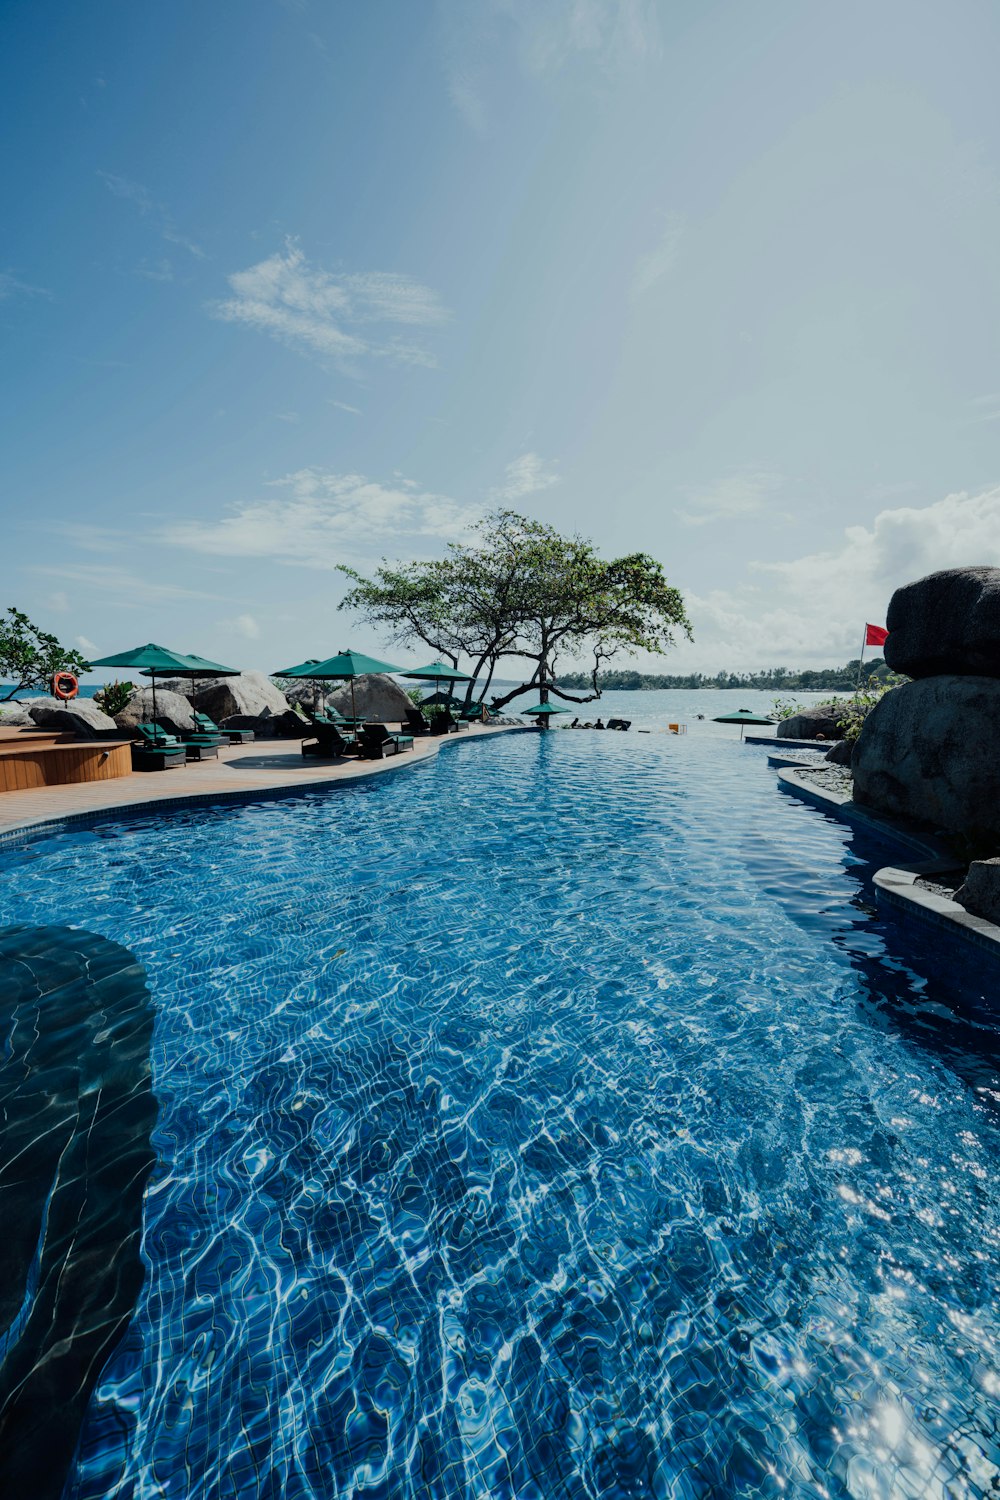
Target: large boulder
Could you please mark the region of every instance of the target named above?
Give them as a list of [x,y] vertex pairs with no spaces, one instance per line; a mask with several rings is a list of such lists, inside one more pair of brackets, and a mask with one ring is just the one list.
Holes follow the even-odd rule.
[[[156,711],[155,720],[165,732],[183,738],[196,728],[190,701],[179,693],[158,684],[155,697]],[[137,724],[154,722],[152,687],[143,687],[133,690],[125,707],[115,718],[114,723],[126,733],[134,734]]]
[[[385,723],[399,723],[405,720],[407,711],[413,705],[406,693],[392,678],[384,674],[368,674],[354,679],[354,695],[353,699],[358,717],[371,721]],[[331,694],[328,699],[329,705],[345,716],[352,716],[352,685],[348,681],[344,686]]]
[[[33,726],[28,704],[14,701],[0,702],[0,728],[9,728]],[[55,704],[57,700],[53,699],[45,701]]]
[[836,742],[827,753],[824,759],[829,762],[846,767],[850,767],[852,763],[854,747],[854,741],[844,739]]
[[1000,681],[987,677],[950,674],[911,682],[886,693],[865,719],[852,758],[855,800],[890,814],[963,835],[1000,835],[1000,758],[993,752],[1000,739]]
[[812,705],[799,713],[778,723],[774,734],[783,738],[836,740],[841,737],[839,722],[847,707],[846,703]]
[[290,708],[285,696],[263,672],[249,671],[233,677],[193,680],[186,691],[195,708],[211,717],[217,723],[236,715],[255,719],[285,714]]
[[1000,925],[1000,857],[986,860],[973,861],[969,866],[964,883],[955,893],[955,900],[973,914],[984,918],[992,923]]
[[946,674],[974,675],[1000,678],[1000,567],[976,566],[939,571],[897,589],[890,600],[886,621],[889,634],[883,649],[885,662],[893,670],[916,679]]
[[53,698],[30,700],[26,705],[30,721],[40,728],[87,738],[96,738],[112,736],[116,733],[116,721],[101,710],[92,699],[78,697],[71,700],[61,700]]

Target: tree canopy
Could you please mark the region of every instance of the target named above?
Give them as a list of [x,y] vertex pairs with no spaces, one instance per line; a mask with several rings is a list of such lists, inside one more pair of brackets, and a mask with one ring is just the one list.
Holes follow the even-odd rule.
[[56,637],[35,627],[26,614],[10,606],[0,618],[0,680],[10,685],[2,701],[9,701],[28,689],[45,687],[57,671],[67,670],[77,673],[88,670],[89,664],[79,652],[60,643]]
[[[522,683],[493,702],[501,707],[525,689],[538,689],[543,701],[551,694],[578,703],[600,696],[599,672],[619,651],[663,652],[673,644],[675,630],[692,635],[680,592],[667,582],[661,565],[644,552],[609,560],[602,559],[590,541],[578,536],[564,536],[551,527],[505,508],[492,512],[480,523],[470,544],[450,544],[443,559],[380,566],[369,580],[345,567],[353,585],[340,606],[389,631],[398,644],[423,643],[456,666],[462,654],[471,659],[476,679],[485,676],[484,685],[470,684],[465,700],[486,695],[499,660],[510,657],[523,662]],[[587,697],[573,697],[556,683],[559,660],[590,658]]]

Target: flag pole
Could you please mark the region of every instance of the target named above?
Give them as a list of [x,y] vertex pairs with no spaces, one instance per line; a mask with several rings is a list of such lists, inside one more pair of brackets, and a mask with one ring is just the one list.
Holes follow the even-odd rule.
[[862,674],[865,648],[867,643],[868,626],[866,622],[859,662],[859,666],[857,678],[855,696],[859,696],[861,690]]

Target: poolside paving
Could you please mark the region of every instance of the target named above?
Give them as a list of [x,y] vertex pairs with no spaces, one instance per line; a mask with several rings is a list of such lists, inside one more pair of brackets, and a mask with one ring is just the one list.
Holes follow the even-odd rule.
[[416,739],[412,750],[380,760],[360,761],[353,759],[320,761],[302,756],[300,740],[273,740],[244,745],[220,746],[218,759],[189,763],[175,770],[136,774],[110,781],[74,784],[0,793],[0,835],[11,834],[43,823],[119,809],[136,810],[173,802],[212,801],[246,797],[256,789],[272,793],[278,789],[315,788],[359,780],[420,764],[434,758],[444,743],[524,731],[524,726],[472,726],[453,736]]

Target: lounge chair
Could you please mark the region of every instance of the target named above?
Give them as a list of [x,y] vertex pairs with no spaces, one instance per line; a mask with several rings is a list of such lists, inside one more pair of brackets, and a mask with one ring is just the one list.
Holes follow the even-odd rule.
[[145,772],[160,771],[184,766],[187,761],[186,752],[182,746],[169,746],[153,747],[134,742],[131,746],[131,763],[133,772]]
[[188,760],[200,760],[218,757],[219,738],[206,736],[180,740],[177,736],[169,735],[153,722],[135,726],[144,748],[155,751],[170,750],[182,750]]
[[415,740],[412,735],[390,733],[386,725],[378,723],[365,723],[359,735],[359,742],[362,756],[366,758],[383,758],[386,753],[398,754],[402,750],[412,749]]
[[355,738],[346,738],[335,724],[314,721],[315,739],[303,739],[301,748],[303,756],[314,756],[320,758],[337,758],[358,752],[358,746]]
[[418,707],[412,706],[406,710],[406,716],[409,727],[414,736],[426,736],[432,733],[431,722]]
[[197,735],[215,735],[220,737],[220,743],[227,738],[230,744],[252,743],[255,739],[254,731],[246,729],[237,729],[221,728],[206,714],[194,711],[193,716],[195,723]]

